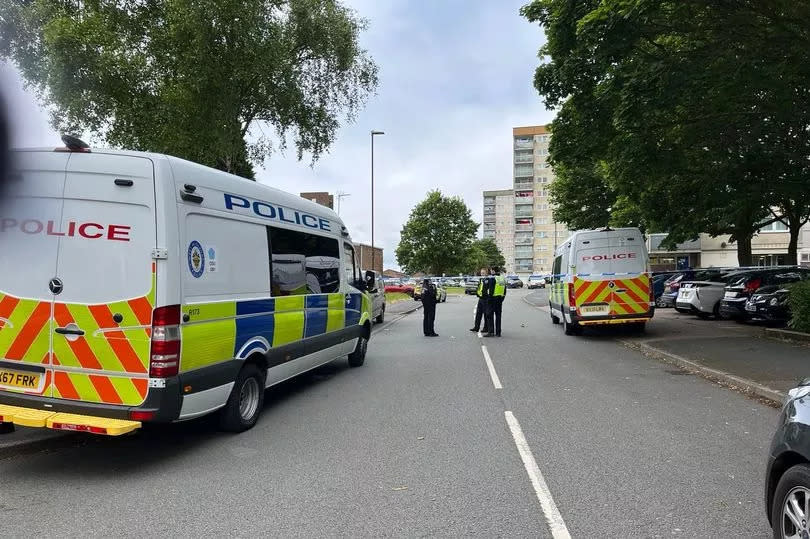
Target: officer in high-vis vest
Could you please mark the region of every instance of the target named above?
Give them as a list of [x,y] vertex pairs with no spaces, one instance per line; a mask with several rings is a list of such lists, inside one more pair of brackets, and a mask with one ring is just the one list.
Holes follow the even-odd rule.
[[502,307],[507,290],[505,277],[500,272],[499,268],[493,268],[493,275],[490,279],[490,293],[489,308],[487,311],[487,320],[486,324],[490,330],[485,336],[488,337],[501,337],[501,329]]
[[476,293],[478,301],[475,313],[474,324],[473,328],[469,328],[471,332],[479,332],[481,322],[483,318],[485,322],[484,332],[489,332],[489,328],[487,325],[487,319],[485,315],[488,309],[488,304],[489,296],[484,294],[488,291],[488,270],[485,268],[481,268],[480,273],[481,278],[479,281]]

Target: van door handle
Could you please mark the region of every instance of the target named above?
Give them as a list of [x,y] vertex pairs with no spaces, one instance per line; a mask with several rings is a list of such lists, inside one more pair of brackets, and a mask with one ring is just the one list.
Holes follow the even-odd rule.
[[80,329],[76,329],[65,327],[59,327],[54,330],[57,334],[68,335],[74,335],[81,336],[86,335],[84,331]]
[[628,292],[627,291],[627,289],[621,288],[617,289],[615,289],[615,292],[620,293]]

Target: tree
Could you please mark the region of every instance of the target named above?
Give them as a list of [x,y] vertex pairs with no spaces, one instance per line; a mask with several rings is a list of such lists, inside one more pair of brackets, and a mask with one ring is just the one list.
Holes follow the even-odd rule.
[[652,230],[667,230],[669,244],[707,232],[713,235],[730,234],[738,243],[739,264],[751,264],[751,238],[765,222],[785,217],[791,228],[790,252],[794,254],[798,228],[810,217],[808,170],[810,151],[810,109],[806,81],[810,75],[810,6],[806,2],[742,0],[738,2],[619,0],[535,0],[522,9],[523,16],[544,26],[548,40],[540,53],[546,60],[535,71],[535,85],[549,108],[561,108],[552,128],[551,161],[563,181],[551,188],[559,216],[573,228],[601,226],[609,213],[611,224],[637,223]]
[[16,62],[25,80],[51,109],[53,127],[61,132],[89,132],[111,146],[168,153],[252,178],[252,164],[260,164],[274,151],[271,135],[277,136],[279,149],[285,148],[287,135],[292,135],[299,159],[308,151],[315,159],[332,144],[342,117],[350,121],[377,85],[377,67],[358,43],[358,34],[367,23],[336,0],[120,0],[69,2],[57,0],[7,0],[0,5],[0,57]]
[[408,273],[423,272],[435,275],[455,273],[461,270],[467,260],[471,243],[480,224],[473,221],[471,211],[460,197],[444,197],[439,190],[429,191],[426,198],[415,206],[401,231],[399,244],[396,250],[397,261]]
[[461,271],[469,275],[476,275],[483,268],[495,267],[502,268],[505,266],[505,260],[500,250],[493,239],[488,238],[474,240],[470,245],[469,250],[463,267]]

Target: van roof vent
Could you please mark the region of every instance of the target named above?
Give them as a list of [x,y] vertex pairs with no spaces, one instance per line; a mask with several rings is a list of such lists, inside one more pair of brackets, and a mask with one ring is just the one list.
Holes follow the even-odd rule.
[[61,139],[65,145],[66,149],[57,148],[56,151],[60,151],[83,152],[88,153],[90,152],[90,148],[88,144],[77,137],[66,134],[61,135]]

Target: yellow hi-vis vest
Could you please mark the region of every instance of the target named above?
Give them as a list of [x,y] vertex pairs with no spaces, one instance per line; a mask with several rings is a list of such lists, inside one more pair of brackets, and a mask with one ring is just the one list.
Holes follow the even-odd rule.
[[494,277],[495,281],[493,296],[496,297],[504,297],[506,292],[506,279],[502,276],[499,275]]
[[479,283],[476,294],[479,298],[483,296],[484,278],[480,278],[482,279],[479,279]]

